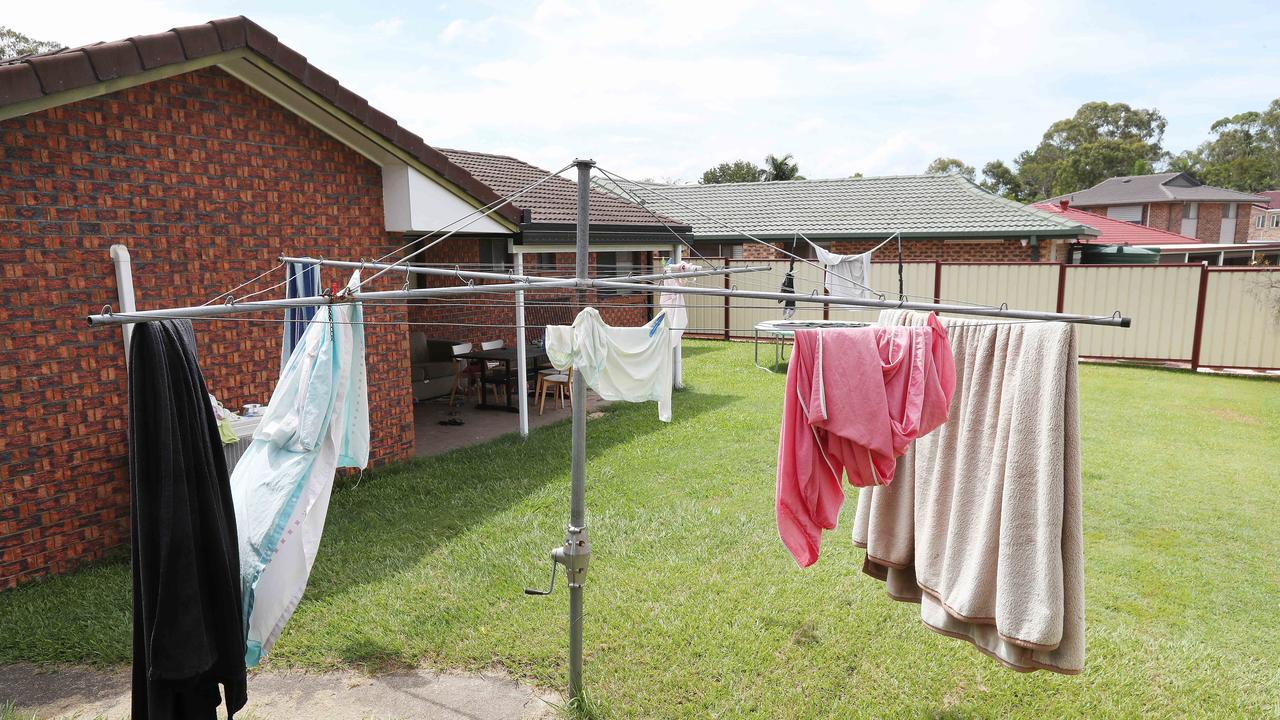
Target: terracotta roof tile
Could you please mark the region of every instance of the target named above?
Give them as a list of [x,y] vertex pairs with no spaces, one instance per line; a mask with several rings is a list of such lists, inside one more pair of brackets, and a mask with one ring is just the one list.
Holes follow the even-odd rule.
[[192,59],[218,53],[223,49],[216,29],[211,24],[178,28],[171,31],[179,37],[186,59]]
[[[441,148],[442,152],[457,165],[463,168],[502,195],[511,194],[549,175],[548,171],[508,156]],[[561,176],[554,176],[516,200],[516,205],[530,210],[533,224],[575,224],[577,216],[577,184]],[[665,223],[680,232],[687,232],[688,226],[680,221],[657,215],[644,207],[625,200],[610,193],[592,188],[590,194],[589,221],[594,224],[618,226],[642,226],[648,228],[661,228]]]
[[76,88],[98,82],[87,55],[80,49],[51,54],[30,57],[27,61],[34,70],[46,95]]
[[28,63],[22,62],[5,66],[0,73],[0,106],[40,98],[43,94],[39,80],[34,70]]
[[97,44],[85,47],[84,50],[92,65],[97,80],[105,81],[142,72],[141,60],[134,45],[128,40]]
[[171,31],[162,33],[133,37],[129,40],[135,45],[141,58],[144,69],[151,69],[181,62],[187,59],[184,54],[181,42],[175,32]]
[[1084,242],[1091,244],[1124,245],[1166,245],[1184,243],[1193,244],[1199,242],[1197,239],[1134,223],[1114,219],[1095,213],[1071,207],[1063,209],[1059,203],[1042,202],[1034,205],[1035,209],[1051,213],[1096,229],[1101,234]]

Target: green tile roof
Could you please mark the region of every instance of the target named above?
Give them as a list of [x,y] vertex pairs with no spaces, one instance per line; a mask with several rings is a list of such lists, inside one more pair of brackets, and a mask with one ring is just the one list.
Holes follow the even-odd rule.
[[697,185],[663,185],[648,183],[626,183],[625,188],[607,179],[595,180],[598,186],[629,198],[628,191],[655,212],[689,223],[699,239],[741,239],[738,229],[762,238],[791,238],[797,229],[812,238],[884,237],[899,231],[906,237],[1037,237],[1096,235],[1097,230],[991,194],[958,175],[906,175],[825,180],[808,180]]

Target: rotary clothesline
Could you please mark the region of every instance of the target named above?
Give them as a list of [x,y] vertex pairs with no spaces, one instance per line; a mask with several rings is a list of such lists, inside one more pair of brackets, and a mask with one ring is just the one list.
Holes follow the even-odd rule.
[[[574,291],[577,305],[585,305],[588,289],[624,290],[763,300],[784,301],[875,309],[917,310],[1033,321],[1057,321],[1128,328],[1130,319],[1121,315],[1093,316],[1009,309],[1005,307],[866,299],[814,294],[793,294],[747,290],[668,285],[658,288],[646,282],[672,279],[755,272],[765,268],[715,268],[706,270],[629,276],[622,281],[588,277],[590,184],[594,160],[575,160],[578,193],[575,253],[575,277],[569,280],[517,273],[498,273],[408,265],[408,261],[436,243],[428,244],[393,263],[367,262],[284,257],[281,263],[293,260],[337,267],[378,269],[365,281],[356,280],[342,293],[269,301],[238,301],[233,298],[220,304],[115,313],[108,308],[87,318],[91,326],[106,326],[169,318],[227,319],[231,316],[284,308],[331,305],[368,301],[372,303],[492,294],[515,293],[521,302],[524,292],[558,288]],[[569,523],[564,544],[552,549],[553,571],[557,565],[565,566],[569,591],[569,696],[582,698],[582,662],[584,586],[591,553],[585,517],[586,417],[584,373],[574,373],[572,392],[571,491]],[[456,278],[468,284],[448,287],[363,292],[362,287],[383,274],[394,271]],[[547,180],[551,175],[469,214],[477,220]],[[675,203],[724,226],[730,225],[680,203]],[[519,303],[517,326],[523,335],[523,302]],[[672,231],[679,241],[701,256],[688,242]],[[474,286],[474,280],[498,281],[489,285]],[[730,228],[759,243],[769,244],[744,232]],[[600,170],[617,183],[618,176]],[[459,227],[436,241],[450,237]],[[795,258],[813,266],[807,259]]]

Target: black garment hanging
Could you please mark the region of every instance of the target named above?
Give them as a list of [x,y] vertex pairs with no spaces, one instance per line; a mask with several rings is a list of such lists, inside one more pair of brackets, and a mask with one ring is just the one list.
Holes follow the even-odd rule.
[[[796,245],[796,238],[793,237],[789,267],[781,286],[780,292],[786,294],[795,294],[795,280],[794,273],[796,257],[795,255]],[[784,306],[784,319],[789,319],[794,315],[796,304],[794,300],[780,301]]]
[[133,652],[132,720],[213,719],[220,701],[218,683],[224,687],[229,718],[247,702],[245,647],[236,526],[227,468],[205,383],[196,360],[194,334],[190,321],[167,320],[136,325],[133,332],[129,371],[130,437],[130,477],[132,498]]

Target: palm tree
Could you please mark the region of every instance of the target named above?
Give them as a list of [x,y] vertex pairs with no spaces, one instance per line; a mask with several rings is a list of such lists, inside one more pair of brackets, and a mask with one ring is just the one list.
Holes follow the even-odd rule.
[[806,179],[799,174],[798,164],[794,162],[793,155],[789,153],[779,157],[772,154],[767,155],[764,161],[763,181],[801,180]]

